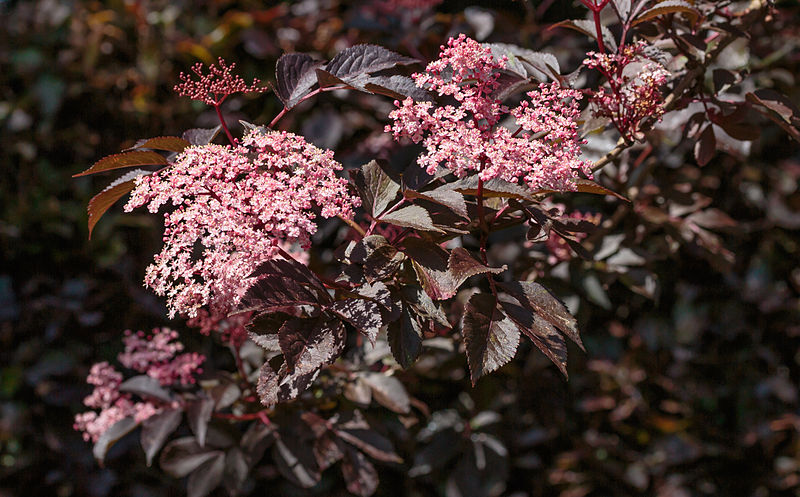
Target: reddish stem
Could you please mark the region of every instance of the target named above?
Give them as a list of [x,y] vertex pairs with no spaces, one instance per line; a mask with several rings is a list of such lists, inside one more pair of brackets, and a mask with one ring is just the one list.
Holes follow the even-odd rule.
[[221,111],[221,104],[224,99],[217,102],[214,106],[222,127],[231,145],[237,145],[233,137],[226,124],[225,120]]
[[[295,106],[323,92],[332,91],[340,89],[345,89],[345,87],[339,86],[335,86],[333,87],[318,88],[301,98],[295,105]],[[284,116],[290,109],[285,106],[273,119],[269,124],[267,128],[273,129],[277,124]]]

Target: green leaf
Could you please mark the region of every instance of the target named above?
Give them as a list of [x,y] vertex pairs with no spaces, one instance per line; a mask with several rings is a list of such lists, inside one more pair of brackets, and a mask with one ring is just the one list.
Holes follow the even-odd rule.
[[155,165],[164,166],[169,164],[163,156],[156,152],[148,151],[132,151],[108,156],[98,161],[88,169],[80,173],[75,174],[71,177],[79,177],[98,173],[117,169],[124,168],[148,165]]
[[519,343],[520,332],[517,326],[498,308],[496,296],[490,294],[476,293],[470,298],[465,307],[461,323],[472,384],[474,386],[481,375],[495,371],[513,358]]

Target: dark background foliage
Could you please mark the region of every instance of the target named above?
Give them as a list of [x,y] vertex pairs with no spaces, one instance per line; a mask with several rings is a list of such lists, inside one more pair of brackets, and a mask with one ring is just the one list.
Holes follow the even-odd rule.
[[[577,196],[564,201],[573,207],[601,214],[612,223],[594,242],[607,244],[613,259],[593,263],[575,259],[548,276],[547,283],[576,310],[587,353],[570,346],[569,382],[537,352],[523,346],[514,362],[470,388],[463,356],[443,362],[424,360],[402,378],[413,395],[429,407],[430,417],[420,413],[416,422],[432,433],[395,441],[405,464],[379,467],[382,482],[377,495],[507,495],[511,496],[656,495],[667,497],[703,495],[796,495],[800,488],[800,235],[800,150],[778,126],[765,123],[748,156],[734,146],[701,168],[694,162],[691,143],[677,143],[655,133],[652,148],[623,154],[622,163],[637,163],[651,174],[642,184],[611,184],[634,200],[630,204]],[[286,51],[311,51],[325,57],[358,42],[375,42],[405,54],[432,59],[449,34],[489,29],[488,40],[552,50],[576,67],[589,42],[572,34],[544,30],[547,24],[583,13],[569,2],[483,2],[492,9],[493,24],[470,2],[445,2],[431,25],[411,25],[369,11],[369,3],[313,0],[275,4],[245,1],[164,2],[154,1],[71,2],[0,2],[0,392],[0,495],[162,496],[180,493],[183,484],[146,465],[133,436],[114,447],[103,469],[92,460],[91,449],[70,426],[88,389],[83,380],[92,362],[115,357],[123,329],[147,329],[166,324],[163,303],[140,286],[144,268],[159,245],[158,220],[143,214],[123,215],[113,208],[87,241],[85,204],[105,179],[69,177],[101,157],[131,145],[134,140],[214,124],[213,113],[170,92],[179,72],[197,61],[211,62],[219,55],[237,63],[243,76],[271,80],[276,58]],[[326,95],[291,115],[283,125],[337,150],[344,164],[354,167],[387,150],[378,131],[390,107],[388,100],[355,94],[338,100]],[[798,102],[798,12],[794,2],[785,2],[768,26],[753,30],[748,66],[759,73],[758,86],[777,88]],[[543,264],[532,248],[520,249],[521,232],[494,239],[493,258],[525,272]],[[279,100],[270,95],[233,99],[225,109],[233,119],[264,123],[279,111]],[[276,472],[268,466],[255,475],[253,490],[273,489],[279,495],[312,495],[275,482]],[[203,338],[186,331],[182,339],[199,352],[211,347]],[[333,474],[314,494],[331,495],[343,490]],[[495,440],[502,441],[506,458],[486,448]]]

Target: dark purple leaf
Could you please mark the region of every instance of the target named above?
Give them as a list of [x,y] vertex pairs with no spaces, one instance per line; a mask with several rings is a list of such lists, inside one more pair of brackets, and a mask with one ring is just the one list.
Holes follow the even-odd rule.
[[149,151],[132,151],[108,156],[98,161],[88,169],[82,172],[73,175],[72,177],[79,177],[122,168],[150,165],[166,166],[168,164],[166,159],[160,153]]
[[135,421],[132,417],[127,417],[115,423],[103,433],[95,443],[93,447],[93,454],[98,463],[102,464],[109,449],[121,438],[139,426],[139,423]]
[[342,473],[345,480],[348,491],[360,497],[369,497],[377,490],[378,482],[378,474],[374,467],[366,458],[362,453],[350,447],[345,447],[344,451],[345,456],[341,466]]
[[[593,39],[597,38],[595,24],[587,19],[574,19],[572,20],[567,20],[551,25],[549,29],[564,27],[576,30]],[[602,25],[602,36],[605,46],[613,52],[615,52],[617,48],[616,40],[610,30],[606,27]]]
[[704,166],[710,162],[716,152],[716,140],[712,125],[709,123],[701,134],[695,145],[694,150],[695,159],[700,166]]
[[281,436],[276,439],[272,449],[273,460],[282,475],[294,484],[303,488],[310,488],[319,482],[321,475],[315,459],[312,445],[301,440],[295,436]]
[[377,161],[373,160],[363,166],[358,170],[351,171],[353,180],[362,200],[362,206],[366,210],[374,217],[380,215],[396,197],[400,189],[400,185],[390,177],[384,169]]
[[162,136],[153,138],[142,140],[136,144],[134,148],[139,148],[152,149],[179,153],[193,144],[182,138],[171,136]]
[[[421,353],[422,349],[422,329],[415,317],[411,315],[407,307],[403,305],[401,319],[390,322],[388,328],[387,335],[387,339],[394,358],[404,368],[408,368],[414,363]],[[426,293],[420,290],[425,297],[430,300]]]
[[304,305],[319,307],[331,301],[331,299],[324,286],[305,266],[296,262],[279,259],[274,259],[261,264],[252,275],[256,277],[256,281],[247,291],[241,301],[239,312],[252,311],[269,313],[281,311],[293,306]]
[[402,463],[402,459],[395,453],[390,441],[373,430],[356,428],[352,429],[337,429],[336,434],[343,440],[354,446],[372,458],[383,462]]
[[416,101],[432,101],[433,99],[429,92],[415,85],[414,80],[409,77],[400,75],[392,75],[390,76],[371,76],[360,82],[364,89],[370,92],[391,97],[398,100],[402,100],[409,97]]
[[406,57],[376,45],[366,44],[361,44],[342,50],[325,66],[325,71],[347,82],[364,74],[377,72],[392,68],[398,65],[407,65],[417,63],[416,59]]
[[499,283],[497,285],[518,301],[521,305],[555,326],[578,345],[581,349],[585,351],[578,332],[576,319],[571,315],[562,302],[555,297],[543,286],[535,282],[511,282],[507,283]]
[[161,468],[168,474],[176,478],[180,478],[184,477],[206,462],[224,453],[220,451],[201,447],[197,443],[194,437],[185,437],[174,440],[167,444],[161,454],[159,462]]
[[273,426],[269,426],[259,422],[257,423],[252,423],[242,437],[240,441],[240,446],[242,451],[245,455],[249,466],[253,466],[261,460],[265,451],[274,441],[274,430]]
[[410,189],[404,190],[404,197],[412,199],[417,198],[427,200],[445,206],[449,208],[458,215],[464,218],[469,219],[466,203],[462,194],[452,189],[444,188],[439,188],[425,192],[420,192]]
[[149,174],[151,172],[138,169],[127,173],[116,180],[96,195],[89,201],[87,209],[88,213],[88,228],[90,240],[94,228],[99,220],[110,207],[122,197],[131,191],[135,186],[135,178],[142,175]]
[[364,275],[369,282],[391,278],[400,268],[405,259],[405,255],[393,246],[388,244],[378,247],[368,256],[364,262]]
[[490,294],[476,293],[469,300],[465,307],[462,317],[461,325],[473,387],[481,375],[495,371],[513,358],[519,343],[520,332],[516,325],[502,312],[498,309],[496,297]]
[[411,205],[379,217],[384,222],[399,226],[412,228],[425,231],[430,231],[444,233],[443,231],[435,226],[427,210],[417,205]]
[[167,437],[177,429],[180,423],[182,412],[180,409],[167,409],[147,419],[142,423],[141,440],[141,444],[145,453],[147,466],[150,466],[155,455],[159,451],[166,441]]
[[442,310],[430,297],[422,288],[414,285],[404,285],[402,289],[402,296],[404,301],[414,310],[415,314],[425,319],[433,320],[440,325],[447,328],[451,327],[446,315]]
[[769,118],[779,125],[795,139],[800,141],[800,111],[795,104],[790,101],[787,97],[773,90],[767,89],[760,89],[753,92],[747,93],[746,98],[749,102],[768,109],[765,113]]
[[345,333],[344,326],[339,322],[332,321],[325,333],[321,333],[314,336],[314,342],[307,345],[295,359],[295,366],[293,372],[289,372],[285,363],[276,374],[267,361],[262,367],[257,387],[257,391],[263,404],[269,406],[296,398],[299,394],[307,389],[316,377],[320,368],[336,359],[343,349],[345,341]]
[[[496,178],[483,183],[482,193],[484,198],[500,197],[505,198],[528,199],[532,193],[528,188]],[[472,195],[477,195],[478,185],[478,180],[477,175],[462,178],[450,185],[450,188],[463,194]]]
[[556,365],[565,377],[567,377],[566,365],[567,361],[567,350],[564,338],[551,324],[527,309],[509,302],[501,301],[501,306],[508,316],[518,327],[534,344],[547,357]]
[[207,429],[214,409],[215,403],[214,399],[204,396],[187,401],[186,408],[186,412],[188,423],[198,442],[201,447],[205,445]]
[[410,398],[405,388],[397,378],[376,372],[367,372],[360,375],[362,378],[372,390],[373,399],[385,407],[395,412],[403,414],[408,413],[410,409]]
[[712,73],[715,92],[718,93],[725,91],[731,86],[741,81],[741,77],[735,72],[725,69],[714,69]]
[[413,266],[422,286],[431,298],[435,300],[442,300],[447,299],[455,295],[452,276],[448,273],[448,262],[449,254],[437,244],[418,238],[408,237],[402,241],[404,246],[402,250],[413,262]]
[[366,299],[351,298],[334,302],[329,309],[343,319],[352,325],[361,333],[368,337],[369,341],[374,344],[380,329],[384,325],[380,308],[377,303]]
[[332,432],[328,432],[316,439],[314,445],[314,453],[319,466],[320,470],[324,470],[339,461],[344,457],[344,453]]
[[455,289],[457,288],[470,277],[475,275],[488,273],[497,274],[504,272],[507,268],[505,266],[501,268],[493,268],[486,266],[471,256],[467,250],[461,247],[454,248],[450,255],[448,265],[449,271],[454,280]]
[[232,379],[226,376],[223,376],[218,384],[211,388],[209,394],[214,401],[216,410],[221,410],[231,405],[241,397],[241,390]]
[[330,335],[334,334],[336,329],[341,326],[339,322],[322,315],[318,317],[310,319],[293,318],[286,321],[278,333],[278,339],[287,369],[289,374],[294,373],[297,361],[315,353],[315,349]]
[[172,398],[171,394],[161,386],[157,380],[147,375],[140,375],[129,378],[118,387],[121,392],[133,393],[144,398],[154,398],[163,402],[171,402]]
[[219,125],[214,128],[195,128],[187,130],[182,134],[182,138],[187,141],[192,145],[197,146],[208,145],[217,135],[221,129],[221,125]]
[[238,447],[234,447],[226,452],[225,462],[224,479],[226,486],[229,490],[240,490],[247,479],[251,467],[248,456]]
[[211,493],[222,481],[225,468],[225,452],[217,451],[212,458],[204,463],[189,475],[187,482],[187,497],[204,497]]
[[633,21],[633,26],[648,21],[656,17],[676,13],[685,13],[693,22],[699,17],[699,12],[688,2],[681,0],[664,0],[635,17]]
[[276,93],[287,109],[291,109],[306,95],[310,92],[312,87],[317,83],[316,70],[325,63],[316,61],[307,54],[297,53],[291,53],[282,55],[278,60],[276,66]]

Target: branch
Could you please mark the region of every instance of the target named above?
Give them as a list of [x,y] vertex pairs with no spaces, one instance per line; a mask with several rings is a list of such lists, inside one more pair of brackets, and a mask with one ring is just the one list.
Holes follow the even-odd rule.
[[[728,33],[720,39],[714,50],[707,54],[704,60],[687,72],[669,95],[665,97],[663,105],[664,113],[674,110],[685,93],[706,71],[708,66],[715,61],[722,51],[738,38],[733,33]],[[591,171],[595,172],[601,169],[619,157],[623,151],[630,147],[634,143],[627,143],[621,138],[614,149],[593,164]],[[741,29],[746,31],[750,24],[757,19],[759,11],[768,5],[768,0],[760,0],[757,5],[745,13],[741,17],[753,16],[742,23]],[[655,120],[647,123],[643,123],[645,127],[650,127],[655,124]]]

